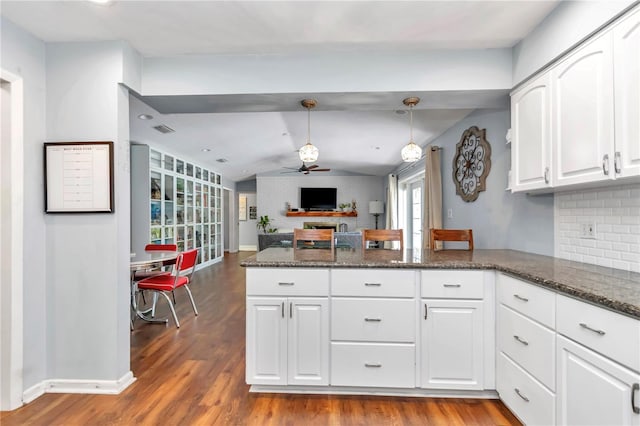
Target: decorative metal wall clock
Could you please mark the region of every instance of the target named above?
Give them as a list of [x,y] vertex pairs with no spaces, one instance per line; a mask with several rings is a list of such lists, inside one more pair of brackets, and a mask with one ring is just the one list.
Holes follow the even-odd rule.
[[478,197],[480,191],[486,190],[485,181],[491,167],[491,149],[490,145],[486,139],[486,129],[480,129],[476,126],[472,126],[463,133],[459,143],[456,146],[456,151],[453,160],[453,179],[456,186],[456,192],[464,201],[469,202],[475,201]]

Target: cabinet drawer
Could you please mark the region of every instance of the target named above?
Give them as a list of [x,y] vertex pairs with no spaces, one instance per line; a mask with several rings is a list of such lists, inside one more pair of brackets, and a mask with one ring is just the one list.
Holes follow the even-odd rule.
[[498,274],[497,280],[498,286],[497,294],[499,302],[524,315],[537,321],[550,328],[555,329],[555,293],[550,291],[511,277],[503,274]]
[[555,391],[555,333],[543,326],[500,304],[498,310],[497,333],[498,349],[505,353],[523,368],[549,388]]
[[558,295],[558,323],[557,332],[562,334],[636,371],[640,371],[640,321],[565,296]]
[[421,271],[421,297],[426,298],[443,298],[482,299],[484,295],[484,288],[483,271],[447,270],[439,271]]
[[415,344],[384,344],[331,342],[331,386],[357,386],[411,388],[415,388]]
[[331,309],[331,340],[367,341],[374,342],[401,342],[410,343],[415,342],[416,308],[415,299],[375,299],[333,298]]
[[523,370],[502,353],[499,353],[497,363],[497,390],[501,399],[514,413],[524,423],[528,425],[551,425],[555,424],[555,416],[556,412],[555,403],[555,395]]
[[246,275],[246,295],[297,296],[328,296],[329,292],[329,269],[267,268],[247,268]]
[[386,297],[414,297],[415,293],[415,278],[416,274],[414,271],[382,269],[336,269],[332,271],[332,277],[331,294],[335,296]]

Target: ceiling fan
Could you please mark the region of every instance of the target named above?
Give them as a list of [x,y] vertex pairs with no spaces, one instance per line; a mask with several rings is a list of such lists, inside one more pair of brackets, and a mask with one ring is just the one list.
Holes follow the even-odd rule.
[[326,172],[332,170],[328,168],[321,168],[316,164],[310,165],[308,166],[303,162],[301,167],[298,168],[284,167],[293,171],[287,172],[281,172],[284,173],[293,173],[297,172],[301,173],[308,174],[311,172]]

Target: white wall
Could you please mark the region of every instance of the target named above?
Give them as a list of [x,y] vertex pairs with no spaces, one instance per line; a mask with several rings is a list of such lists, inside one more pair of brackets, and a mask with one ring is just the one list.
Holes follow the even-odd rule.
[[[443,148],[441,152],[443,188],[443,227],[448,228],[472,228],[474,235],[474,247],[482,249],[497,249],[506,248],[548,255],[553,255],[553,195],[530,196],[523,194],[515,194],[505,191],[507,184],[507,175],[510,168],[510,148],[506,145],[505,136],[510,124],[510,114],[508,109],[502,110],[476,110],[432,143]],[[491,146],[491,169],[486,181],[486,190],[480,193],[475,202],[465,202],[457,195],[452,175],[455,147],[464,131],[474,125],[481,129],[485,128],[487,139]],[[453,217],[447,218],[447,209],[452,209]]]
[[513,85],[515,86],[542,68],[596,30],[621,13],[629,6],[638,2],[633,0],[594,0],[590,1],[562,1],[552,13],[522,41],[513,47]]
[[23,297],[26,305],[23,310],[25,316],[23,338],[24,347],[29,349],[23,351],[23,384],[26,389],[47,377],[47,355],[48,351],[46,335],[47,319],[47,296],[45,267],[48,261],[45,250],[46,236],[43,209],[43,143],[45,139],[45,44],[4,18],[0,18],[0,27],[2,42],[0,46],[1,67],[5,70],[23,77],[24,87],[24,177],[23,183],[24,197],[24,222],[23,235],[25,264],[23,270]]
[[[276,221],[274,226],[280,229],[302,228],[303,222],[328,222],[347,223],[349,232],[361,228],[374,228],[374,217],[368,213],[369,200],[384,200],[385,193],[384,178],[376,176],[320,176],[311,174],[298,177],[257,176],[257,197],[258,217],[265,214]],[[349,217],[285,217],[286,202],[289,202],[293,208],[299,207],[300,199],[300,187],[337,187],[337,203],[349,203],[355,200],[357,205],[358,217],[353,218]]]
[[[555,195],[556,245],[555,255],[561,258],[631,271],[640,272],[640,184],[625,184],[607,188],[600,188],[559,193]],[[580,237],[582,224],[591,224],[595,226],[595,239],[585,239]]]
[[511,49],[484,49],[480,50],[439,50],[408,52],[344,52],[286,55],[254,55],[186,56],[167,58],[145,58],[142,95],[153,95],[288,93],[394,91],[510,89],[512,80],[511,71]]
[[116,381],[129,372],[129,222],[129,176],[128,93],[119,83],[123,78],[123,44],[119,42],[79,43],[48,44],[47,49],[47,141],[114,141],[115,214],[46,215],[47,289],[47,304],[48,376],[55,379]]

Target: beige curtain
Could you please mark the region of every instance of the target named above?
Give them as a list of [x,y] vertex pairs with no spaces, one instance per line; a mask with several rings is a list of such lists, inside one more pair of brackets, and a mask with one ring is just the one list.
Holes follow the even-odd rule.
[[[426,154],[424,194],[423,235],[423,248],[429,248],[430,233],[430,229],[435,228],[437,229],[442,228],[442,184],[441,169],[440,148],[436,147],[428,147]],[[437,242],[435,249],[442,249],[442,242]]]
[[[398,223],[398,182],[397,175],[390,174],[388,176],[386,200],[386,209],[385,214],[386,218],[385,225],[385,229],[397,229]],[[399,248],[399,244],[396,242],[384,242],[384,248]]]

